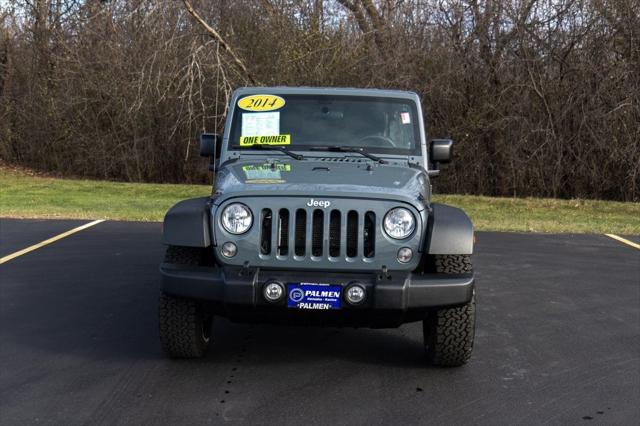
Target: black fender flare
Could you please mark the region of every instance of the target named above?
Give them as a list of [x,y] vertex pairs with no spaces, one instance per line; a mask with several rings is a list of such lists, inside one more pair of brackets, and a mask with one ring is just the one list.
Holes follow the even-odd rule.
[[209,247],[211,244],[211,239],[209,214],[210,206],[210,197],[198,198],[183,200],[171,207],[164,217],[162,242],[167,245],[193,247]]
[[458,254],[469,255],[473,253],[474,237],[473,225],[470,219],[465,212],[461,209],[441,204],[433,203],[431,212],[429,216],[429,230],[426,251],[429,254]]

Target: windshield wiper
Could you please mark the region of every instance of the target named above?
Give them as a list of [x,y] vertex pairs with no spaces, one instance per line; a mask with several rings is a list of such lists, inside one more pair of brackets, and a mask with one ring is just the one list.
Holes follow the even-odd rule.
[[297,160],[303,160],[304,156],[293,152],[282,146],[262,144],[252,144],[254,145],[246,146],[234,145],[230,148],[235,149],[245,149],[249,148],[250,149],[254,148],[258,149],[279,151]]
[[362,147],[342,146],[328,146],[326,147],[314,147],[309,150],[314,151],[323,151],[336,152],[357,153],[372,160],[381,164],[386,164],[387,161],[376,156],[368,152]]

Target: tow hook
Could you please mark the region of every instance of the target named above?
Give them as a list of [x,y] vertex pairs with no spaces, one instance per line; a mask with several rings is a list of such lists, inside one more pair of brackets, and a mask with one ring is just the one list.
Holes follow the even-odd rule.
[[386,265],[383,265],[381,271],[380,275],[378,276],[379,280],[386,278],[391,281],[391,277],[388,271],[388,269]]
[[242,276],[250,274],[249,261],[245,261],[243,264],[242,268],[239,273],[239,276]]

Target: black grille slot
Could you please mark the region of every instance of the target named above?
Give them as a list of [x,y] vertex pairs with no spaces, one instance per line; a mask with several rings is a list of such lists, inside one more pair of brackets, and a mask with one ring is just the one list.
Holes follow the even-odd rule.
[[357,257],[358,235],[358,213],[352,210],[348,212],[347,219],[346,242],[346,253],[347,257]]
[[322,256],[324,227],[323,224],[324,214],[322,210],[317,209],[313,211],[312,222],[312,244],[311,255],[317,257]]
[[285,257],[288,253],[289,222],[289,211],[285,209],[281,209],[279,212],[278,233],[278,254]]
[[338,257],[340,254],[340,238],[341,216],[340,211],[336,210],[332,210],[330,215],[329,232],[329,256],[334,257]]
[[295,247],[294,251],[296,256],[305,256],[306,230],[307,215],[306,211],[302,209],[297,209],[295,217]]
[[370,258],[374,257],[375,253],[375,213],[370,211],[365,213],[364,222],[363,238],[364,258]]
[[272,213],[270,209],[263,209],[261,213],[261,224],[260,247],[260,253],[266,255],[271,253],[271,237],[272,217]]

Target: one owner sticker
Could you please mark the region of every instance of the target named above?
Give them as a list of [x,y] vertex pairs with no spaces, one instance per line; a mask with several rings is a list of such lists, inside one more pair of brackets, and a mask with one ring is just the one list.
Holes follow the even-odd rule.
[[277,110],[283,107],[286,103],[284,99],[278,96],[274,95],[254,95],[241,98],[238,102],[238,107],[244,110],[249,111],[272,111]]
[[284,135],[260,136],[244,136],[240,137],[240,146],[250,146],[258,144],[269,145],[290,145],[290,134]]

